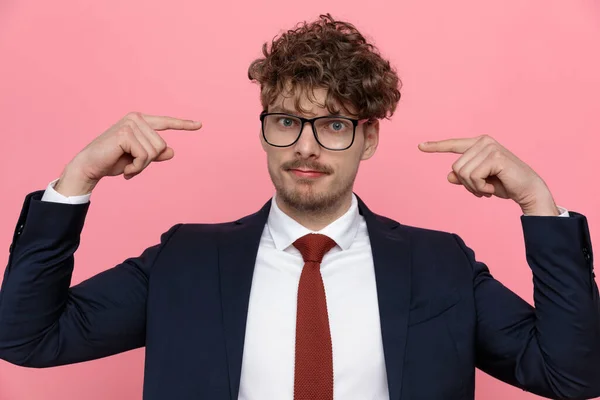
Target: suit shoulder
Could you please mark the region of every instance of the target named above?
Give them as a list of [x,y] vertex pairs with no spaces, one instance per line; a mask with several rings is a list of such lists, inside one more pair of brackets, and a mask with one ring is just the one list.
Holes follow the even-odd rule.
[[374,216],[379,222],[391,227],[393,234],[397,235],[409,241],[412,251],[417,254],[433,254],[431,250],[436,248],[435,254],[443,257],[454,256],[462,258],[469,249],[461,237],[457,233],[418,226],[402,224],[392,219],[379,215]]
[[221,233],[227,233],[235,231],[248,222],[253,223],[258,222],[257,218],[262,221],[259,214],[262,210],[253,214],[247,215],[235,220],[213,223],[179,223],[172,226],[168,232],[175,231],[174,236],[205,235],[212,236]]
[[397,221],[387,217],[379,215],[375,215],[376,219],[388,226],[401,233],[409,236],[414,240],[425,240],[429,241],[434,240],[450,240],[455,241],[456,234],[455,233],[417,226],[403,224]]
[[446,282],[468,282],[472,277],[475,254],[456,233],[428,228],[401,224],[386,217],[388,222],[392,222],[397,225],[392,231],[397,235],[408,240],[414,266],[413,273],[418,274],[431,274],[438,277],[445,277]]
[[221,232],[227,232],[228,230],[235,229],[236,225],[236,221],[228,221],[230,222],[210,223],[180,223],[173,226],[169,229],[175,231],[173,235],[176,237],[194,235],[207,235],[209,236],[217,234]]

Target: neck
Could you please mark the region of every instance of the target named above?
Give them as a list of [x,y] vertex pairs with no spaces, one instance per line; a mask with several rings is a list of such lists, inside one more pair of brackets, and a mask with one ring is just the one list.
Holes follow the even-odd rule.
[[280,196],[276,196],[276,202],[278,207],[287,215],[306,228],[313,231],[318,231],[324,228],[342,216],[350,208],[352,200],[352,191],[347,195],[342,197],[339,202],[327,209],[316,212],[309,212],[292,207],[283,201]]

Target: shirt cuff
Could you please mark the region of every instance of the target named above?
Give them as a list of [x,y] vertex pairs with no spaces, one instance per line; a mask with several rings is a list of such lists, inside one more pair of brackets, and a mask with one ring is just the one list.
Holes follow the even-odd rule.
[[65,196],[57,192],[54,187],[58,179],[56,179],[49,183],[43,195],[41,200],[46,202],[50,202],[68,204],[76,205],[77,204],[84,204],[90,202],[91,193],[83,195],[75,196]]
[[[570,217],[570,215],[567,209],[563,208],[564,207],[557,206],[558,209],[560,213],[558,216],[559,217]],[[524,216],[529,216],[526,214],[524,214]]]

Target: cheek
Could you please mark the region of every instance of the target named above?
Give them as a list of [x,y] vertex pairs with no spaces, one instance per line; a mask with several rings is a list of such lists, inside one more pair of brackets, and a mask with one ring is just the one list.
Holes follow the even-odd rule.
[[355,151],[359,149],[357,146],[357,149],[345,155],[348,156],[344,158],[343,162],[341,162],[339,167],[341,173],[345,176],[354,175],[356,172],[360,163],[362,152],[362,148],[360,148],[360,151]]
[[278,159],[276,152],[274,152],[272,148],[268,147],[264,147],[267,158],[267,161],[269,165],[271,165],[277,162],[277,157]]
[[267,162],[269,171],[271,175],[280,173],[280,168],[279,168],[277,163],[274,159],[273,157],[268,157]]
[[271,149],[266,150],[267,158],[267,163],[270,173],[280,175],[282,174],[281,166],[286,160],[285,155],[280,152],[274,151]]

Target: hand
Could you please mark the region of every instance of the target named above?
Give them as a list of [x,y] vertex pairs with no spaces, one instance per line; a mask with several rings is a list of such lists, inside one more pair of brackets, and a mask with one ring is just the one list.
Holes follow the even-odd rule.
[[140,173],[153,161],[159,162],[169,160],[174,157],[174,151],[156,131],[160,131],[172,129],[181,130],[198,130],[201,126],[200,122],[161,116],[144,115],[140,113],[130,113],[90,143],[68,164],[54,189],[65,196],[70,196],[90,193],[99,181],[106,176],[115,176],[123,174],[125,179],[130,179]]
[[419,144],[419,149],[424,152],[431,153],[441,152],[463,154],[452,166],[452,170],[446,179],[453,184],[462,185],[477,197],[490,197],[494,196],[515,201],[526,215],[560,215],[559,211],[546,184],[534,170],[490,136],[485,135],[473,138],[453,139],[432,142],[427,142]]

